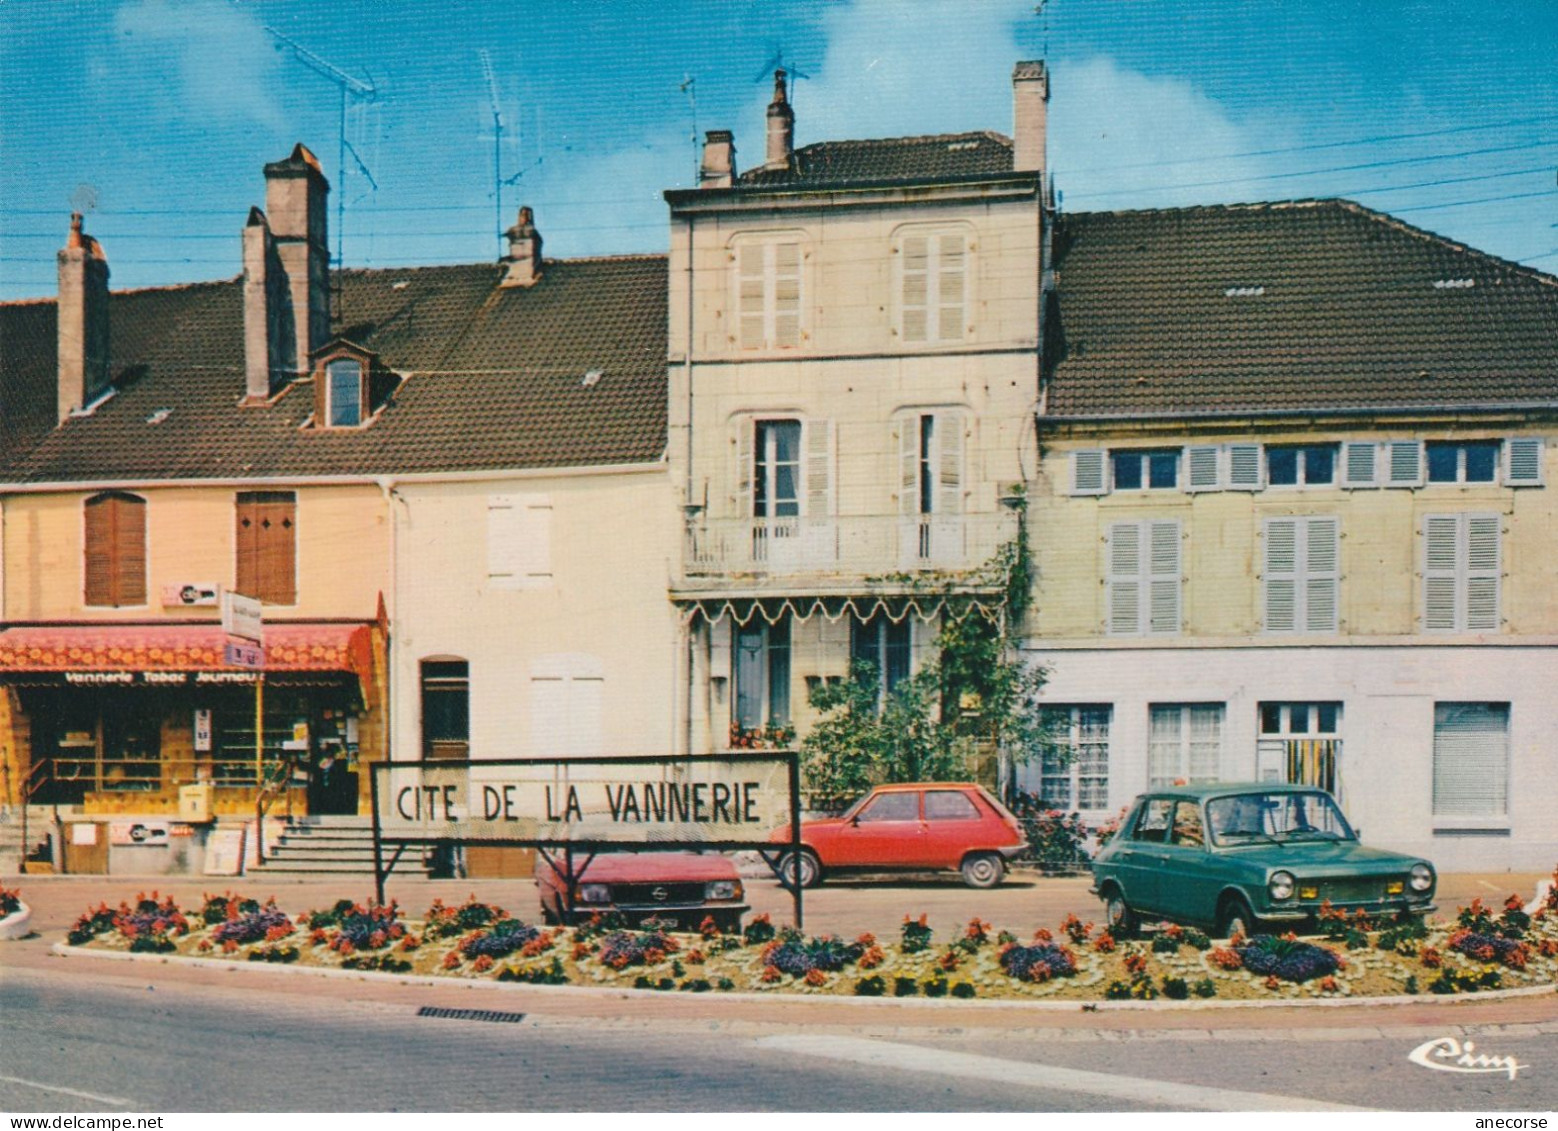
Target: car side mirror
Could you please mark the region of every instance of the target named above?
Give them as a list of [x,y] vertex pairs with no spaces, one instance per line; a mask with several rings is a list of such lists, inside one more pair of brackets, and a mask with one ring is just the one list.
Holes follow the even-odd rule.
[[860,819],[858,815],[851,817],[849,824],[853,827],[858,827],[860,823]]

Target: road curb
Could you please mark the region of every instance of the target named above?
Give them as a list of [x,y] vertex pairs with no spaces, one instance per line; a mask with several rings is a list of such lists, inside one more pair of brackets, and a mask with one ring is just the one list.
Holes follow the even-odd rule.
[[874,1009],[893,1007],[990,1010],[1003,1009],[1059,1013],[1098,1012],[1197,1012],[1241,1009],[1344,1008],[1425,1004],[1454,1005],[1558,994],[1558,985],[1544,985],[1449,995],[1423,994],[1360,998],[1194,1001],[1055,1001],[967,999],[900,998],[714,991],[697,993],[616,987],[553,985],[456,978],[280,964],[92,949],[54,942],[49,950],[60,957],[98,958],[227,971],[253,971],[413,986],[450,987],[561,996],[585,995],[596,998],[661,1000],[689,998],[740,1003],[817,1003]]

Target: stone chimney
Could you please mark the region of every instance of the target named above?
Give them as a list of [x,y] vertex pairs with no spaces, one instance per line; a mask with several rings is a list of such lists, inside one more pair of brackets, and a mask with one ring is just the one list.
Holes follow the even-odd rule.
[[735,150],[732,132],[727,130],[711,130],[706,133],[699,179],[699,188],[728,188],[733,186],[735,173]]
[[252,207],[243,234],[243,266],[245,376],[245,404],[262,404],[292,376],[297,356],[296,327],[287,279],[265,213]]
[[58,274],[57,337],[57,422],[62,423],[74,412],[93,402],[109,386],[109,358],[108,263],[99,243],[83,231],[83,215],[73,212],[66,246],[57,253]]
[[[292,356],[272,359],[268,368],[273,370],[280,366],[298,374],[310,371],[310,354],[330,340],[329,255],[327,225],[327,199],[329,186],[316,157],[299,142],[285,160],[264,165],[267,186],[265,214],[279,267],[284,277],[294,328]],[[248,270],[246,235],[246,278]]]
[[1035,172],[1044,170],[1046,163],[1047,102],[1049,98],[1049,81],[1044,61],[1022,61],[1015,65],[1012,76],[1014,104],[1014,172]]
[[793,151],[794,114],[787,100],[786,85],[786,72],[781,68],[775,70],[775,88],[773,100],[767,110],[767,142],[765,168],[774,169],[784,169],[789,167]]
[[532,209],[528,206],[522,206],[519,210],[516,224],[504,233],[509,241],[509,251],[504,260],[507,264],[507,272],[499,284],[503,287],[529,287],[538,282],[541,276],[542,238],[535,226]]

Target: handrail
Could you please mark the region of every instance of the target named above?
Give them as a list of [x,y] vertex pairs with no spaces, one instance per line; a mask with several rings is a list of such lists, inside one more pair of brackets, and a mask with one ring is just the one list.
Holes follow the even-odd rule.
[[284,796],[286,800],[287,823],[292,821],[290,780],[292,776],[294,755],[287,750],[272,766],[260,784],[260,789],[256,796],[256,857],[259,864],[265,864],[264,821],[266,815],[278,796]]
[[19,873],[25,873],[28,853],[30,849],[29,828],[29,811],[33,800],[44,786],[54,782],[54,759],[46,757],[38,760],[30,765],[21,793],[22,822],[21,827],[21,856],[18,866]]

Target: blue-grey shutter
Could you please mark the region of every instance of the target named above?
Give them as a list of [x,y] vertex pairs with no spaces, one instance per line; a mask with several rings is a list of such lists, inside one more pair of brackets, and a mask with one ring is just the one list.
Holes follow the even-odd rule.
[[1511,486],[1537,486],[1543,483],[1542,467],[1544,444],[1542,437],[1515,437],[1505,441],[1504,484]]
[[1101,449],[1081,449],[1071,452],[1071,495],[1101,495],[1107,492],[1105,452]]

